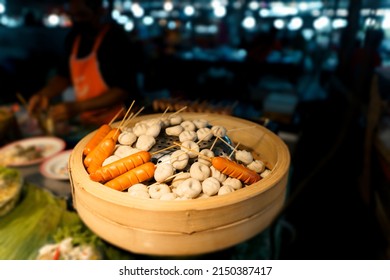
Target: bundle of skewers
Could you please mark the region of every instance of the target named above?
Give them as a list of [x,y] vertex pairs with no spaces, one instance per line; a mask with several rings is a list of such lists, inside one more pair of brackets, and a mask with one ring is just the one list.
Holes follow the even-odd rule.
[[[198,117],[194,119],[184,119],[179,113],[186,110],[185,106],[174,113],[167,114],[168,106],[161,116],[140,121],[131,127],[127,124],[141,113],[143,107],[135,114],[130,114],[134,101],[118,126],[114,127],[112,123],[102,125],[84,147],[83,152],[83,163],[92,181],[98,182],[107,187],[120,191],[126,191],[134,196],[167,200],[182,199],[191,199],[225,194],[250,185],[259,181],[271,172],[265,160],[254,158],[251,152],[239,148],[239,144],[233,146],[228,136],[229,130],[222,126],[213,124],[206,120]],[[158,141],[162,139],[170,138],[164,145]],[[249,129],[253,127],[241,127],[233,130]],[[217,152],[216,146],[224,147]]]
[[237,106],[237,101],[232,103],[220,102],[213,102],[209,100],[192,100],[180,98],[163,98],[161,99],[155,99],[152,104],[154,112],[159,113],[157,112],[162,112],[169,107],[176,111],[180,110],[185,106],[185,112],[208,113],[216,113],[226,115],[233,115],[234,108]]

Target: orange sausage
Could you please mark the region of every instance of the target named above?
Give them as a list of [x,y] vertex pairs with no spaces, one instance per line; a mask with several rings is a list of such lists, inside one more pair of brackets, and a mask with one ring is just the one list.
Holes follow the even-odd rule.
[[93,150],[94,154],[91,162],[87,169],[88,173],[91,174],[95,172],[100,167],[101,167],[105,159],[112,155],[116,145],[116,143],[113,138],[109,138],[104,140]]
[[107,139],[112,138],[116,145],[121,131],[119,128],[112,128],[108,133],[99,143],[84,159],[84,166],[88,168],[93,160],[96,158],[95,153],[96,155],[98,145]]
[[108,134],[106,135],[105,139],[109,138],[113,138],[115,142],[115,144],[118,140],[120,133],[122,132],[120,128],[112,128]]
[[141,151],[134,154],[127,156],[109,164],[101,167],[97,169],[94,173],[90,174],[91,180],[99,182],[103,182],[108,181],[132,169],[145,163],[150,161],[151,157],[150,153],[146,151]]
[[240,180],[241,181],[246,184],[252,184],[260,180],[261,176],[257,173],[247,168],[243,165],[235,162],[227,158],[219,157],[213,157],[211,160],[212,164],[217,170],[226,175]]
[[94,135],[86,145],[83,150],[83,155],[88,155],[103,139],[106,135],[110,132],[111,128],[109,125],[105,124],[103,124],[96,132]]
[[151,162],[147,162],[132,169],[113,179],[105,183],[104,185],[119,191],[123,191],[135,184],[143,182],[153,178],[155,169],[155,165]]

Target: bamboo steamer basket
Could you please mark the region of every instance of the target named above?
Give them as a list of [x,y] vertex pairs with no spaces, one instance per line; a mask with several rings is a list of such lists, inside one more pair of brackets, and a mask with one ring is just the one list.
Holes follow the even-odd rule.
[[[182,117],[186,120],[201,118],[206,119],[213,125],[221,125],[227,129],[229,138],[235,143],[240,143],[240,148],[251,152],[255,159],[263,159],[271,171],[270,175],[251,185],[225,195],[206,198],[180,201],[166,201],[151,199],[143,199],[130,196],[126,193],[111,189],[99,183],[91,181],[83,165],[83,149],[92,136],[94,132],[89,134],[79,141],[71,153],[69,161],[69,169],[72,195],[74,207],[85,224],[100,237],[110,243],[122,249],[139,254],[162,256],[187,256],[204,254],[218,251],[230,247],[247,240],[260,233],[270,225],[279,213],[285,201],[286,191],[290,161],[289,151],[285,143],[275,134],[264,127],[249,121],[231,116],[213,114],[181,113]],[[159,118],[161,114],[152,114],[133,119],[128,126],[133,126],[136,122],[150,118]]]

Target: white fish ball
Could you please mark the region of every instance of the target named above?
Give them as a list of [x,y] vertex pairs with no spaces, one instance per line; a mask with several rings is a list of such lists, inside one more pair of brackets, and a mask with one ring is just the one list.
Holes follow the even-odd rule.
[[212,130],[214,136],[218,137],[222,137],[226,136],[226,133],[227,131],[225,127],[217,125],[213,126],[212,126],[211,130]]
[[196,162],[191,165],[190,170],[191,177],[196,179],[200,181],[204,181],[206,178],[210,177],[211,171],[209,167],[198,162]]
[[195,125],[192,121],[186,120],[187,121],[183,121],[180,125],[186,130],[194,131],[196,130],[196,126]]
[[132,190],[134,191],[129,191],[128,194],[133,197],[141,198],[146,199],[150,199],[150,196],[148,192],[140,190]]
[[139,183],[133,185],[126,191],[130,192],[131,191],[135,191],[135,190],[148,192],[148,188],[145,184]]
[[241,186],[243,186],[241,181],[235,178],[229,177],[227,177],[225,181],[221,184],[223,185],[227,185],[231,186],[234,190],[238,190],[239,189],[243,187]]
[[102,166],[104,166],[116,161],[122,158],[116,155],[112,155],[110,156],[103,161]]
[[126,145],[130,146],[137,141],[137,136],[132,132],[124,131],[119,135],[118,139],[118,143],[122,145]]
[[210,197],[210,196],[202,192],[195,198],[198,199],[205,199]]
[[166,163],[171,163],[171,155],[169,154],[166,154],[162,155],[162,156],[158,158],[157,163],[157,164]]
[[247,168],[251,170],[257,172],[255,173],[260,173],[264,171],[265,169],[265,163],[263,161],[259,160],[256,160],[252,161],[249,165],[248,163]]
[[176,193],[171,192],[169,193],[163,193],[160,198],[160,200],[174,200],[178,197]]
[[182,170],[187,166],[189,159],[189,155],[185,152],[181,150],[177,150],[171,154],[171,158],[170,162],[175,169],[178,170]]
[[171,187],[176,188],[179,184],[188,179],[192,177],[191,176],[189,172],[184,172],[182,173],[178,173],[173,179],[171,183]]
[[171,193],[171,191],[170,187],[166,184],[154,184],[149,187],[149,194],[151,198],[156,199],[160,199],[162,195],[167,193]]
[[139,137],[142,135],[146,134],[147,130],[149,126],[145,123],[141,122],[139,123],[138,123],[134,126],[133,131],[134,134]]
[[145,134],[148,135],[149,135],[155,138],[159,135],[161,130],[161,126],[158,124],[154,124],[150,126],[149,126]]
[[179,134],[179,140],[180,142],[191,141],[196,141],[197,139],[197,133],[195,131],[185,130]]
[[229,193],[234,192],[234,190],[231,186],[227,185],[222,185],[219,190],[218,193],[218,195],[224,195]]
[[271,174],[271,170],[267,169],[266,169],[259,175],[263,178],[264,178],[270,175]]
[[136,143],[136,148],[143,151],[148,151],[153,147],[156,142],[155,138],[149,135],[140,135]]
[[253,156],[249,151],[243,150],[239,150],[235,152],[235,159],[240,162],[241,162],[246,165],[250,164],[253,160]]
[[213,166],[210,167],[211,173],[211,177],[213,177],[217,179],[218,181],[222,183],[222,182],[226,180],[227,176],[218,170]]
[[115,155],[121,158],[126,157],[135,153],[139,152],[141,150],[134,148],[130,147],[132,146],[122,145],[118,145],[114,151],[113,155]]
[[197,197],[201,192],[202,190],[202,186],[199,180],[193,179],[195,178],[189,178],[177,186],[176,190],[176,194],[181,197],[187,198],[189,199]]
[[199,140],[206,141],[210,140],[213,136],[213,134],[210,128],[206,127],[198,129],[196,133],[197,133],[197,137]]
[[164,117],[160,119],[161,121],[162,127],[165,128],[171,125],[170,123],[170,119],[165,117]]
[[145,122],[149,127],[154,125],[158,125],[161,129],[162,123],[162,122],[160,118],[154,118],[146,120],[145,121]]
[[206,178],[202,183],[202,192],[209,196],[212,196],[217,194],[221,186],[220,182],[215,178],[213,177],[208,177],[210,178]]
[[208,166],[210,166],[212,165],[211,160],[214,156],[214,152],[212,150],[208,149],[202,149],[200,152],[199,156],[198,154],[198,162]]
[[171,126],[178,125],[182,122],[183,122],[183,118],[179,115],[174,115],[176,116],[169,117],[170,124]]
[[154,173],[154,179],[158,182],[163,182],[173,175],[174,174],[174,170],[173,166],[169,163],[163,163],[157,165]]
[[133,127],[123,127],[122,130],[124,132],[133,132]]
[[184,128],[180,125],[174,125],[176,126],[167,127],[165,130],[166,134],[172,136],[179,136],[184,130]]
[[181,150],[187,152],[190,158],[194,158],[198,156],[199,150],[200,149],[198,144],[197,144],[193,141],[184,141],[181,146]]
[[197,128],[199,129],[204,128],[208,126],[208,121],[204,119],[197,119],[193,120],[193,122],[196,127]]

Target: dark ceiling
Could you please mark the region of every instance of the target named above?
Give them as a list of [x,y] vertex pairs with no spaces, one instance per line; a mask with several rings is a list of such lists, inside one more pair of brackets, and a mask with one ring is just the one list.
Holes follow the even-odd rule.
[[[7,0],[7,11],[12,14],[21,12],[27,9],[35,9],[43,11],[51,10],[56,7],[62,7],[69,0]],[[357,4],[361,1],[362,7],[366,8],[370,8],[385,7],[390,8],[390,0],[326,0],[322,0],[322,1],[326,7],[348,7],[349,3]],[[317,2],[321,0],[286,0],[282,0],[282,2],[290,3],[307,2]],[[138,0],[138,2],[142,4],[157,3],[162,3],[166,0]],[[210,3],[212,0],[189,0],[188,3]],[[235,0],[244,3],[248,3],[254,0]],[[272,2],[272,0],[256,0],[259,2]],[[183,2],[178,0],[171,0],[174,2]],[[108,0],[113,1],[115,0]]]

